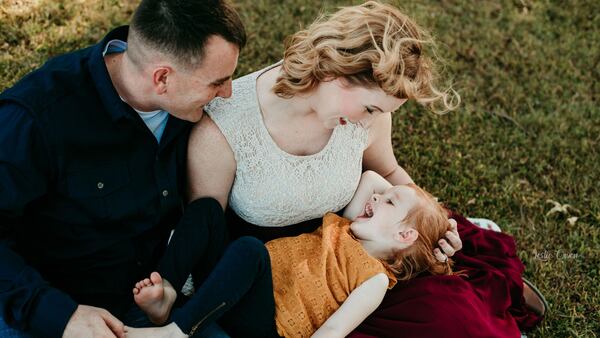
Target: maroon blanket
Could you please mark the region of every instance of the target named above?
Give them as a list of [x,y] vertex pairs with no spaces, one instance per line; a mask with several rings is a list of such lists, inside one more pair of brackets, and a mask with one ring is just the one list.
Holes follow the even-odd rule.
[[519,329],[526,330],[531,328],[542,320],[524,307],[522,276],[524,267],[517,256],[514,241],[511,236],[479,228],[460,215],[451,215],[458,223],[458,229],[464,248],[454,256],[455,270],[464,270],[467,276],[422,276],[406,282],[397,284],[385,297],[380,307],[357,328],[349,337],[357,338],[380,337],[520,337]]

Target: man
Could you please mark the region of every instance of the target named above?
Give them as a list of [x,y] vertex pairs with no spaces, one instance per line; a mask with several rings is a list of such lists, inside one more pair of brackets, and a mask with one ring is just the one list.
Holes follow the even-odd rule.
[[131,291],[136,281],[153,271],[165,248],[169,232],[179,222],[184,203],[187,140],[192,123],[201,120],[204,105],[217,96],[231,96],[231,79],[246,38],[243,24],[234,9],[223,0],[142,0],[130,25],[113,30],[97,45],[52,59],[0,95],[0,286],[1,319],[11,327],[39,336],[57,337],[124,336],[124,324],[116,318],[128,318],[134,305]]

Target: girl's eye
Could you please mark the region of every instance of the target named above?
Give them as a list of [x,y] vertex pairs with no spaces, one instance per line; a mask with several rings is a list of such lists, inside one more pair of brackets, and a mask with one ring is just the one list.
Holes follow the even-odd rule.
[[373,114],[373,109],[372,109],[369,107],[365,107],[367,112],[370,114]]

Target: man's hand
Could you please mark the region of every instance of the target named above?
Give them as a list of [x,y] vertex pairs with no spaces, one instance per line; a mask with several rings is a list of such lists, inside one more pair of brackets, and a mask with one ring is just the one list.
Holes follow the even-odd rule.
[[[438,243],[443,252],[438,248],[434,248],[434,254],[437,259],[441,262],[446,262],[448,258],[454,256],[455,252],[462,249],[462,242],[458,233],[457,228],[457,222],[453,219],[448,219],[451,226],[451,230],[446,232],[446,239],[442,239],[438,241]],[[449,245],[448,240],[450,243]]]
[[124,324],[115,317],[110,314],[107,310],[100,308],[84,305],[79,305],[71,317],[67,325],[63,334],[63,338],[80,337],[112,337],[125,338],[125,329]]

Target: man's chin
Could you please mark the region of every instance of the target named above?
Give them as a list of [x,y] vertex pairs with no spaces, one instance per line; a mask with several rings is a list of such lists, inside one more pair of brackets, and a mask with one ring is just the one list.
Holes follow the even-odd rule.
[[197,117],[198,122],[200,120],[201,120],[205,113],[205,109],[204,111],[205,106],[204,105],[202,106],[196,111]]
[[202,107],[194,111],[190,112],[189,111],[183,114],[171,114],[174,116],[182,120],[188,121],[189,122],[196,123],[200,121],[204,115],[204,106],[202,106]]

